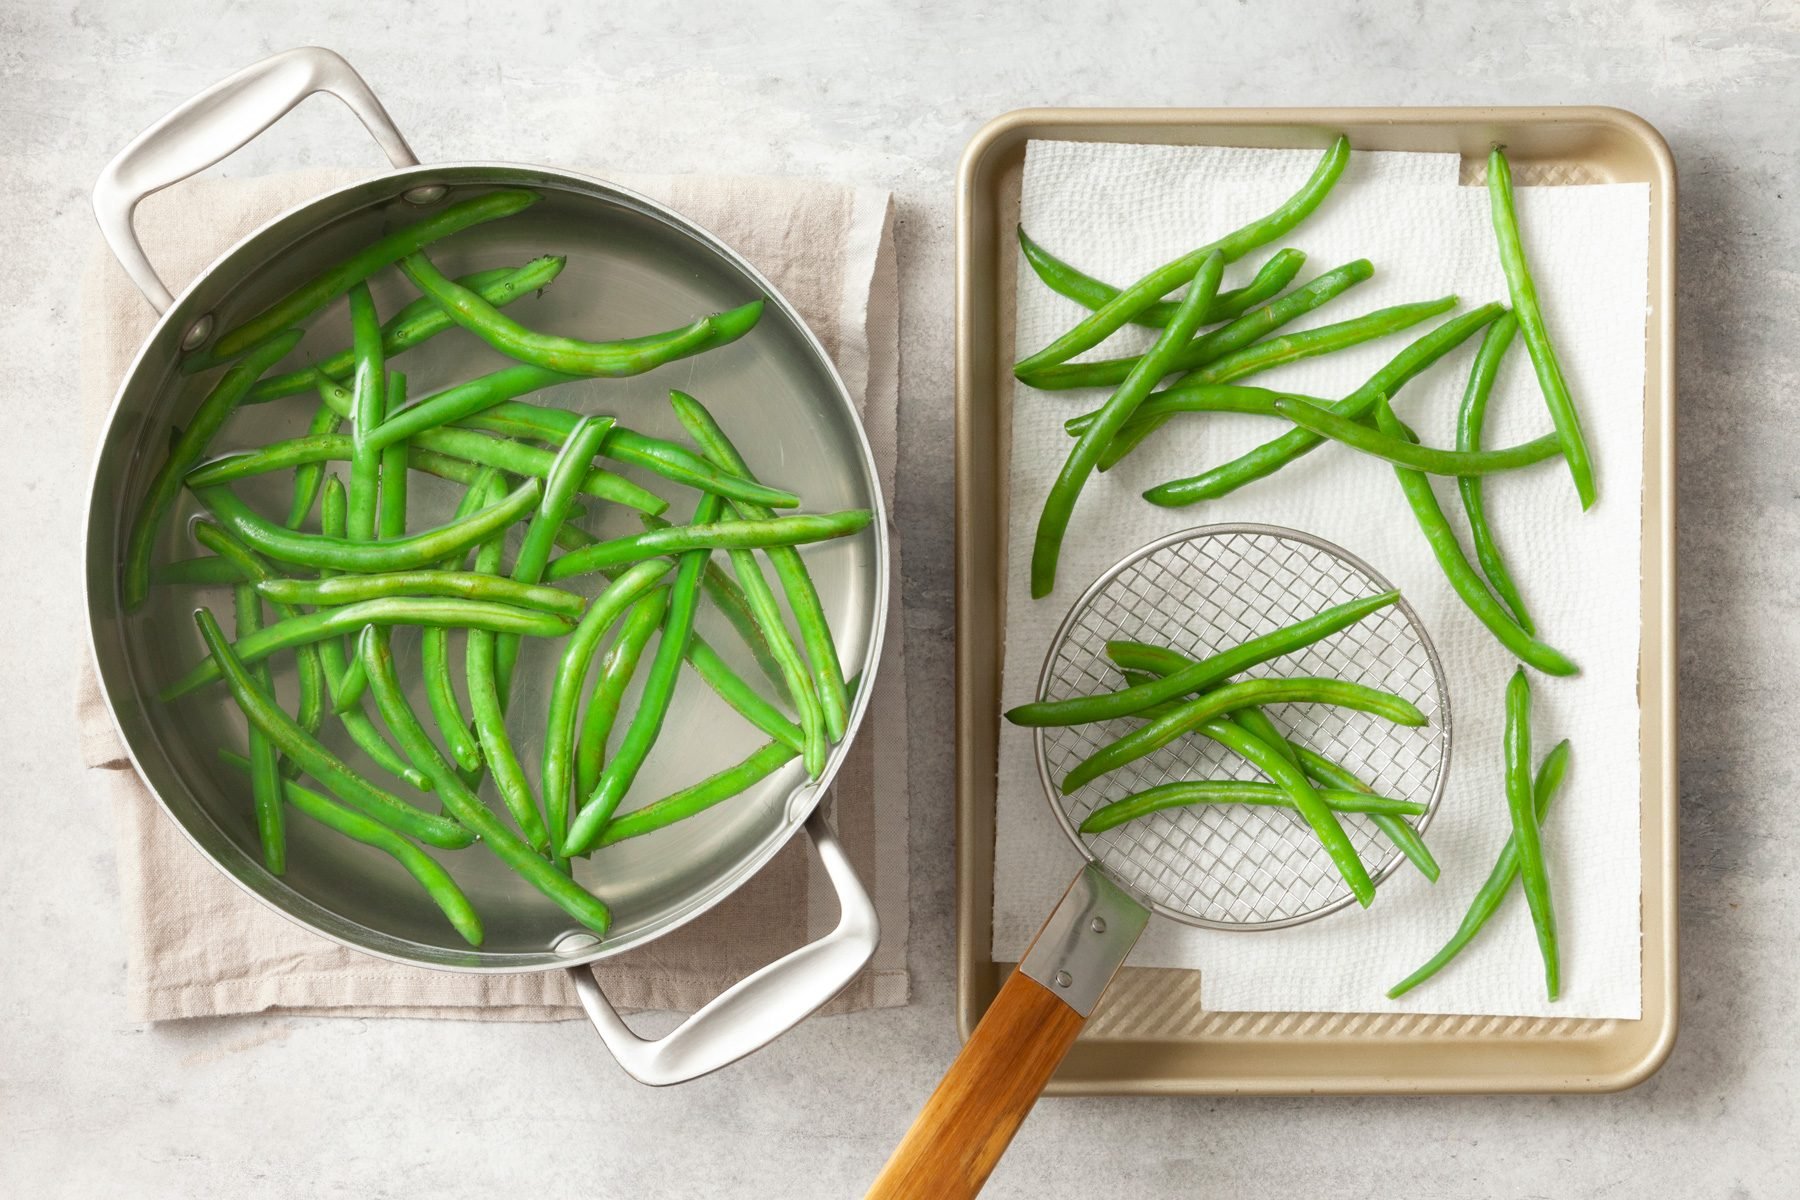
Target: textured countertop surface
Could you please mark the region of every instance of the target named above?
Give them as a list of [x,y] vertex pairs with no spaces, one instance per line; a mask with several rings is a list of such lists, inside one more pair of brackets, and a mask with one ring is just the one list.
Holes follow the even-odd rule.
[[[0,908],[7,947],[0,980],[0,1190],[18,1196],[818,1196],[859,1196],[954,1051],[951,826],[953,180],[960,149],[987,118],[1030,105],[1613,104],[1639,112],[1665,133],[1680,167],[1682,1034],[1667,1067],[1640,1088],[1612,1097],[1311,1100],[1059,1100],[1038,1107],[988,1189],[993,1197],[1336,1196],[1788,1196],[1797,1167],[1798,994],[1792,676],[1800,641],[1794,570],[1800,539],[1794,310],[1800,299],[1799,141],[1800,6],[1779,3],[1319,4],[1041,4],[1010,20],[994,5],[689,1],[680,5],[64,3],[0,0],[0,265],[8,316],[0,350],[11,452],[0,482],[6,525],[0,616],[9,687],[0,711]],[[86,195],[100,166],[132,134],[198,89],[266,53],[311,41],[336,47],[365,73],[423,157],[555,162],[630,171],[792,174],[884,186],[898,196],[903,306],[901,457],[895,508],[909,535],[904,586],[913,728],[913,1004],[900,1010],[815,1021],[719,1076],[667,1091],[633,1085],[583,1026],[263,1017],[139,1027],[122,1018],[123,954],[106,817],[83,784],[74,743],[73,667],[87,651],[77,601],[85,455],[74,393],[79,263],[94,229]],[[377,160],[341,108],[316,100],[222,169],[237,174]]]

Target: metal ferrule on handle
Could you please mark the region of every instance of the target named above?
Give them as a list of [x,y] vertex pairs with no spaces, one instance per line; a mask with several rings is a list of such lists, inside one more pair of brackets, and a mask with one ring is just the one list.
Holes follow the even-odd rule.
[[1090,1017],[1100,998],[1145,927],[1151,911],[1146,903],[1130,895],[1096,866],[1090,863],[1076,878],[1018,966],[1019,972],[1043,985],[1083,1018]]

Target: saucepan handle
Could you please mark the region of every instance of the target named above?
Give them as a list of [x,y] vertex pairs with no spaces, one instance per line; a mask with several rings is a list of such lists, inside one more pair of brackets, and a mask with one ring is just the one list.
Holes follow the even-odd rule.
[[600,1036],[622,1067],[640,1082],[659,1086],[683,1082],[719,1069],[768,1044],[829,1001],[851,981],[873,955],[880,931],[873,903],[821,812],[815,810],[805,825],[837,895],[842,913],[836,927],[823,937],[766,966],[724,991],[664,1037],[650,1041],[637,1036],[607,1001],[590,967],[572,968],[570,973],[581,1003]]
[[1091,864],[1078,875],[990,1006],[867,1194],[866,1200],[969,1200],[979,1192],[1147,924],[1150,911]]
[[115,256],[151,305],[161,314],[173,304],[173,296],[151,264],[134,230],[134,209],[147,196],[208,168],[247,144],[313,93],[326,91],[342,100],[357,116],[396,168],[416,166],[417,158],[374,93],[349,64],[335,52],[319,47],[300,47],[257,62],[191,98],[138,135],[104,168],[93,191],[93,204],[102,233]]

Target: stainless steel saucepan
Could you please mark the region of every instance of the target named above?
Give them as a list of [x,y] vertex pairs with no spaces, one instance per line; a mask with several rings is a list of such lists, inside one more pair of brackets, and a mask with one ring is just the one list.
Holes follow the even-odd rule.
[[[872,903],[816,806],[844,759],[871,692],[886,618],[888,537],[875,466],[855,406],[818,340],[766,278],[718,239],[659,203],[597,179],[543,167],[488,163],[421,165],[367,84],[335,52],[305,47],[261,61],[195,97],[143,132],[104,170],[93,199],[111,250],[161,317],[121,383],[96,456],[86,528],[86,600],[94,654],[109,706],[139,774],[198,851],[251,895],[310,930],[371,955],[417,966],[468,972],[570,971],[585,1011],[625,1070],[646,1083],[676,1083],[721,1067],[777,1037],[834,996],[872,956],[878,931]],[[216,761],[217,746],[241,742],[241,721],[224,698],[169,707],[154,699],[158,686],[202,653],[189,618],[194,593],[165,587],[130,615],[121,607],[119,566],[129,517],[162,455],[171,427],[186,422],[209,379],[180,373],[181,358],[381,232],[458,198],[501,186],[535,188],[545,199],[519,215],[460,233],[434,253],[456,273],[519,263],[541,253],[567,254],[570,265],[528,316],[548,328],[603,337],[669,327],[760,295],[770,301],[760,325],[740,343],[632,380],[567,384],[553,402],[625,417],[634,428],[680,436],[665,403],[670,385],[694,392],[713,407],[758,471],[802,493],[810,509],[872,508],[877,517],[863,533],[808,554],[848,675],[862,675],[847,734],[814,784],[795,762],[747,794],[656,836],[608,846],[577,871],[615,909],[616,927],[600,941],[477,849],[457,855],[453,869],[485,919],[488,940],[479,950],[464,947],[399,869],[364,848],[295,822],[288,874],[276,879],[261,867],[244,783]],[[393,164],[390,172],[325,193],[266,222],[174,295],[148,260],[132,224],[140,200],[225,158],[316,91],[334,94],[352,109]],[[656,939],[713,907],[747,880],[804,826],[840,899],[841,920],[829,934],[744,978],[660,1040],[639,1040],[607,1002],[587,965]],[[763,739],[690,678],[683,678],[662,739],[685,752],[654,755],[637,784],[657,796],[739,759]],[[447,336],[405,360],[416,392],[491,368],[491,353],[475,339]],[[242,411],[234,423],[262,440],[299,433],[308,415],[303,399]],[[542,703],[551,650],[520,660],[518,704]],[[414,483],[414,508],[448,510],[453,495]],[[183,554],[185,510],[169,523],[159,558]],[[377,298],[389,312],[408,295],[391,279]],[[534,763],[538,747],[521,742],[521,758]],[[602,519],[631,529],[624,513]]]

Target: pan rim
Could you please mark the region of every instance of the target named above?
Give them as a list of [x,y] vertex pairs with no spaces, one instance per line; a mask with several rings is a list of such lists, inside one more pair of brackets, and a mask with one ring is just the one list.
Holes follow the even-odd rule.
[[[213,258],[183,286],[140,343],[112,395],[89,460],[84,502],[82,598],[89,655],[107,713],[133,771],[180,834],[217,872],[269,910],[316,935],[361,953],[403,965],[464,974],[523,974],[584,966],[654,941],[702,916],[751,880],[797,834],[828,793],[865,720],[880,667],[889,612],[892,562],[887,503],[862,413],[831,356],[792,302],[752,263],[707,228],[668,205],[622,185],[597,177],[538,164],[466,159],[378,171],[345,182],[273,214]],[[92,559],[99,552],[112,559],[114,545],[96,549],[102,454],[113,436],[124,399],[159,343],[197,316],[187,312],[199,287],[230,272],[233,288],[255,275],[233,262],[279,226],[331,206],[349,193],[378,184],[392,187],[390,199],[426,183],[494,184],[509,173],[522,173],[593,200],[625,204],[694,239],[709,253],[746,276],[791,323],[851,421],[858,464],[866,482],[875,549],[870,622],[859,687],[853,693],[844,737],[835,745],[819,778],[798,783],[781,807],[781,819],[755,848],[652,930],[614,939],[600,938],[590,947],[563,955],[550,946],[534,954],[505,954],[468,947],[468,957],[501,957],[501,962],[443,961],[353,940],[307,918],[299,907],[337,916],[336,911],[270,877],[268,893],[226,866],[174,810],[151,779],[119,715],[100,642],[97,601],[90,584]],[[397,944],[421,945],[370,925],[340,917],[344,924]]]

